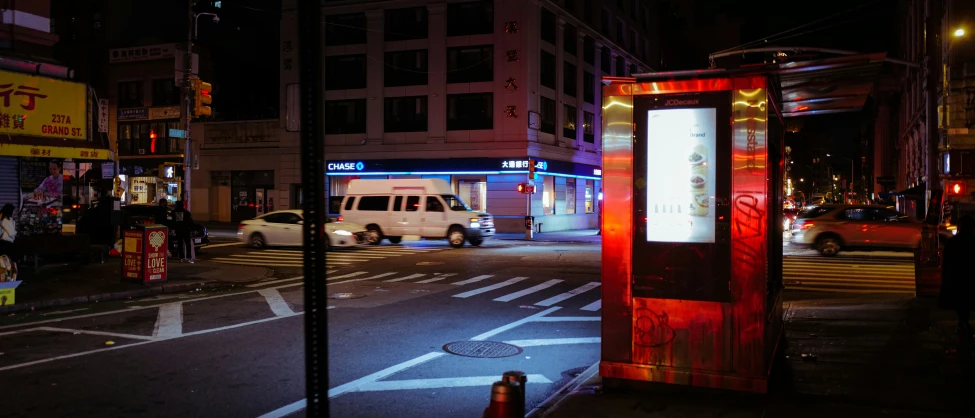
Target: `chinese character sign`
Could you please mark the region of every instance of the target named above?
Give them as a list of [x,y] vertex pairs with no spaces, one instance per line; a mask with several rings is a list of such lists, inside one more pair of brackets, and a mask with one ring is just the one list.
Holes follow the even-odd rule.
[[87,136],[86,86],[84,84],[4,71],[0,71],[0,134],[36,136],[85,140]]

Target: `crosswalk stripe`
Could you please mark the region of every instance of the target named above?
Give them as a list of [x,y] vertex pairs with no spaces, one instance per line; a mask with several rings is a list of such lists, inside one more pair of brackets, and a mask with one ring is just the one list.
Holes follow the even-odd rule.
[[466,292],[460,293],[452,297],[465,298],[469,297],[494,290],[528,279],[528,277],[516,277],[500,283],[498,283]]
[[527,295],[533,293],[543,290],[550,287],[563,281],[558,279],[553,279],[532,287],[505,295],[494,299],[494,301],[507,302]]
[[[248,256],[285,259],[300,259],[304,256],[304,252],[290,253],[279,253],[267,251],[262,251],[260,252],[249,252],[245,254],[233,254],[233,256]],[[385,258],[388,256],[351,253],[346,254],[331,252],[325,254],[327,258],[345,258],[350,257],[376,259]]]
[[579,309],[586,311],[597,311],[601,309],[601,299],[600,299],[581,308]]
[[[293,262],[270,262],[255,260],[252,261],[246,260],[218,258],[210,260],[219,263],[228,264],[275,267],[302,267],[303,263],[299,261]],[[348,265],[353,263],[335,262],[327,262],[326,266]]]
[[422,284],[435,282],[447,279],[448,278],[457,274],[455,273],[449,273],[445,274],[442,274],[432,278],[415,282]]
[[331,277],[327,277],[326,281],[332,281],[341,279],[346,278],[358,276],[369,273],[365,271],[358,271],[360,272],[355,272],[337,276]]
[[384,282],[398,282],[421,277],[425,276],[427,274],[412,274],[414,275],[410,275],[403,277],[395,279],[387,280]]
[[579,294],[581,294],[600,286],[600,282],[591,282],[578,288],[572,290],[568,292],[557,295],[534,304],[537,306],[550,306]]
[[337,284],[341,284],[353,282],[373,280],[392,275],[397,274],[396,272],[390,272],[388,273],[384,273],[368,277],[349,280],[344,281],[339,283],[329,283],[329,285]]
[[484,280],[495,276],[493,275],[480,275],[467,280],[462,281],[458,282],[452,283],[452,285],[463,285],[472,283]]

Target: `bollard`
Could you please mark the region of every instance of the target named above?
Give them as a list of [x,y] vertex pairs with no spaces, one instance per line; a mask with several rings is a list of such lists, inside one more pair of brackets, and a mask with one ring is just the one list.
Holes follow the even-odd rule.
[[517,399],[521,395],[516,383],[512,383],[500,381],[492,384],[492,389],[490,403],[484,416],[487,418],[504,418],[523,417],[523,415],[517,415]]
[[526,390],[527,378],[525,373],[520,371],[508,371],[503,374],[502,381],[510,383],[518,383],[518,390],[519,398],[516,403],[517,407],[516,416],[521,417],[525,416],[526,398]]

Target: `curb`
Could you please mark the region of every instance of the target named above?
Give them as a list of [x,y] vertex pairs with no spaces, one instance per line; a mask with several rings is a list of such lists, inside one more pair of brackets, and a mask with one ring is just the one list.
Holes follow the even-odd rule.
[[542,418],[555,411],[561,402],[574,392],[582,385],[598,373],[600,361],[598,361],[590,367],[570,381],[539,404],[524,416],[527,418]]
[[192,282],[167,284],[139,289],[65,298],[51,299],[12,305],[0,308],[0,314],[6,314],[40,309],[101,302],[143,297],[164,294],[176,293],[199,289],[204,290],[216,290],[234,287],[243,283],[235,283],[211,281],[209,282]]

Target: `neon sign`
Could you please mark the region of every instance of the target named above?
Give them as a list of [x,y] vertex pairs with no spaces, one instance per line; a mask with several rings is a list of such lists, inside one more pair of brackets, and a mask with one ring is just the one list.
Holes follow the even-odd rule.
[[365,167],[365,163],[361,162],[345,162],[327,163],[327,170],[332,171],[362,171]]
[[[506,169],[528,169],[529,165],[529,160],[502,160],[501,163],[501,168]],[[540,161],[536,160],[535,165],[535,169],[538,170],[547,171],[549,165],[544,161]]]

